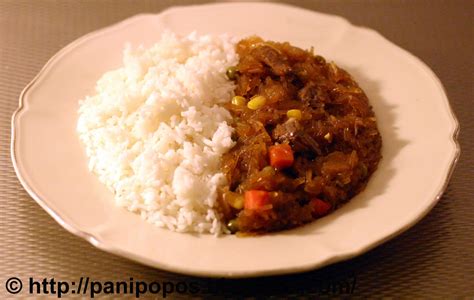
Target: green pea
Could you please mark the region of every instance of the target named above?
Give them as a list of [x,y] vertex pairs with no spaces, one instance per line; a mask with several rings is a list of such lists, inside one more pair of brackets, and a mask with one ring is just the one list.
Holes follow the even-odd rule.
[[227,223],[227,227],[230,231],[231,233],[235,233],[239,231],[239,226],[238,221],[237,219],[233,219],[231,220]]
[[233,66],[232,66],[228,68],[227,67],[226,75],[229,80],[235,80],[237,77],[238,70],[237,67]]

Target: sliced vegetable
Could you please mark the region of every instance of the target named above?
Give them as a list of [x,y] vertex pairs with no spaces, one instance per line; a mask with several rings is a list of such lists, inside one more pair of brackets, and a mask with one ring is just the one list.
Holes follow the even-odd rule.
[[245,192],[244,203],[244,208],[248,210],[254,210],[263,209],[268,205],[270,204],[270,196],[268,192],[267,191],[257,190],[250,190]]
[[302,114],[301,110],[297,109],[292,109],[287,111],[287,117],[289,118],[293,118],[297,120],[300,120],[302,118]]
[[250,100],[247,104],[247,106],[249,109],[256,110],[264,106],[266,102],[266,98],[264,96],[259,95],[252,97]]
[[234,96],[231,101],[232,104],[238,106],[244,106],[246,103],[247,102],[245,97],[239,96]]
[[274,167],[279,169],[289,167],[293,164],[294,160],[293,150],[292,150],[290,145],[286,144],[278,144],[280,145],[276,145],[269,147],[269,151],[270,165]]
[[238,70],[237,67],[233,66],[232,66],[228,68],[227,67],[226,74],[227,78],[230,80],[235,80],[237,77]]
[[314,214],[319,217],[326,215],[330,210],[331,208],[331,204],[320,199],[316,199],[318,198],[311,200],[310,205],[312,206]]

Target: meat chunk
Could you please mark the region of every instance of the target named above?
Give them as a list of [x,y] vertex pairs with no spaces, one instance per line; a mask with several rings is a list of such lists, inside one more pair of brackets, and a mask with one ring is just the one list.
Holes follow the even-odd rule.
[[295,119],[290,119],[282,124],[278,124],[273,131],[272,134],[273,139],[280,143],[287,143],[293,146],[294,151],[299,152],[304,152],[311,151],[316,153],[319,155],[321,154],[321,150],[318,143],[309,133],[305,131],[301,124]]
[[268,45],[257,46],[252,52],[252,55],[265,64],[271,68],[272,73],[276,75],[283,76],[291,71],[291,68],[286,58],[279,51],[272,47]]
[[301,126],[299,122],[297,120],[293,119],[289,119],[289,120],[282,124],[278,124],[275,128],[272,133],[272,138],[278,142],[281,143],[293,143],[297,137],[299,132],[301,131]]

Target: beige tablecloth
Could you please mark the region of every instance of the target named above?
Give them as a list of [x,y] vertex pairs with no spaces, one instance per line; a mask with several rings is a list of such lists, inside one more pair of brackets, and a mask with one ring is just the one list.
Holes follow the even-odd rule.
[[[167,295],[167,299],[197,297],[203,298],[216,297],[272,296],[285,298],[305,295],[309,298],[327,295],[338,295],[338,282],[350,282],[351,290],[346,293],[361,297],[375,297],[474,298],[474,181],[473,55],[474,1],[431,1],[427,0],[407,1],[342,0],[328,1],[293,1],[295,5],[345,17],[355,24],[374,28],[394,42],[419,57],[431,67],[442,81],[461,124],[460,142],[462,147],[462,155],[448,189],[438,205],[418,224],[400,236],[357,258],[308,273],[267,278],[236,280],[211,280],[184,276],[150,268],[98,250],[85,241],[65,231],[27,195],[17,180],[10,161],[10,116],[17,106],[19,93],[54,53],[81,35],[141,12],[158,12],[171,5],[198,3],[202,1],[58,1],[34,0],[28,1],[0,0],[0,299],[9,296],[5,284],[9,277],[18,277],[24,281],[23,291],[16,296],[38,298],[28,293],[26,280],[30,277],[38,279],[47,278],[72,282],[83,276],[99,281],[142,280],[148,282],[172,282],[175,286],[180,282],[212,287],[195,293],[180,291]],[[108,295],[115,299],[119,295]]]

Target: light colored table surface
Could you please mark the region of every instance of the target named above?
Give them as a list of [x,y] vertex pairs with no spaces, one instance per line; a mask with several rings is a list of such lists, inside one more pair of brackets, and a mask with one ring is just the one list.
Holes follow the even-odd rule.
[[[20,92],[53,54],[73,40],[88,32],[141,12],[158,12],[171,5],[199,3],[203,1],[32,1],[0,0],[0,298],[6,297],[5,283],[8,278],[15,276],[25,281],[30,277],[40,280],[47,278],[72,282],[83,276],[98,281],[127,281],[132,277],[136,280],[164,282],[195,284],[201,288],[197,294],[175,292],[166,299],[197,297],[204,298],[217,297],[272,296],[285,298],[304,295],[310,298],[324,294],[326,282],[355,281],[353,295],[361,297],[373,296],[380,297],[474,298],[474,183],[474,118],[473,71],[474,1],[363,1],[359,0],[293,1],[295,5],[345,17],[355,24],[372,27],[397,44],[419,57],[432,68],[444,84],[454,110],[461,123],[461,158],[447,191],[437,206],[418,224],[404,234],[358,258],[304,274],[245,280],[210,280],[179,275],[149,268],[103,252],[64,230],[29,197],[17,180],[10,162],[9,147],[11,114],[15,110]],[[19,297],[29,296],[25,286]],[[210,285],[212,292],[204,291]],[[115,299],[119,295],[108,295]]]

